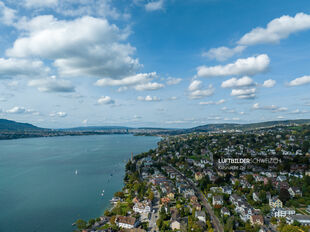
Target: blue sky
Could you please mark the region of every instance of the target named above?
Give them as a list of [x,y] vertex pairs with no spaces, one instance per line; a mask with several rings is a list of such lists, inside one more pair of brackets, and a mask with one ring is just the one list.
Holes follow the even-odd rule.
[[96,0],[92,1],[78,0],[21,0],[0,1],[1,34],[0,43],[0,117],[52,128],[99,125],[114,125],[164,127],[190,127],[211,123],[244,123],[275,120],[310,118],[310,72],[309,68],[310,54],[310,3],[305,0],[294,1],[286,0],[282,1],[216,0],[125,0]]

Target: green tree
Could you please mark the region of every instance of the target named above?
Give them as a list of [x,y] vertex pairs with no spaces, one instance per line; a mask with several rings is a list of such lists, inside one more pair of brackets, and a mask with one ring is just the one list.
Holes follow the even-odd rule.
[[86,229],[87,225],[86,221],[82,220],[83,219],[79,219],[76,221],[76,225],[79,230],[81,230]]

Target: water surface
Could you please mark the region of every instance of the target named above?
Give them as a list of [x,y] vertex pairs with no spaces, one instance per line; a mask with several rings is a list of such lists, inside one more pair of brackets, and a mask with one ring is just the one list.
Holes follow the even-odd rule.
[[[72,231],[72,223],[79,218],[87,219],[100,216],[109,205],[109,201],[115,192],[121,189],[123,185],[124,169],[126,164],[132,153],[137,154],[155,147],[160,138],[126,135],[96,135],[92,136],[84,136],[22,139],[0,141],[0,232],[32,232],[36,231],[49,232],[63,232]],[[102,198],[101,193],[104,188],[105,193]],[[76,169],[78,174],[75,174]]]

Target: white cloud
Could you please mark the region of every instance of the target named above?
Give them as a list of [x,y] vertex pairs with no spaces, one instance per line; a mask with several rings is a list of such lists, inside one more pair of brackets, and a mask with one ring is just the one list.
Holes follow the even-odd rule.
[[256,97],[255,92],[256,94],[256,88],[250,88],[248,89],[232,89],[231,94],[231,96],[234,96],[240,99],[252,99]]
[[28,85],[31,86],[37,87],[40,92],[74,92],[75,90],[75,88],[70,81],[65,80],[61,80],[54,78],[56,77],[53,77],[49,78],[32,80],[28,82]]
[[7,55],[13,57],[38,57],[53,60],[53,64],[58,70],[61,76],[80,76],[118,79],[135,73],[141,66],[138,60],[132,57],[135,51],[134,47],[127,43],[123,43],[128,37],[130,33],[128,29],[122,30],[115,25],[110,24],[106,19],[95,18],[87,16],[70,21],[58,20],[49,14],[44,16],[38,16],[29,21],[19,23],[19,29],[23,31],[22,36],[15,41],[13,47],[5,52]]
[[125,77],[121,79],[116,80],[111,78],[107,78],[99,79],[95,84],[95,85],[103,87],[106,86],[130,86],[145,83],[150,82],[152,79],[157,77],[156,71],[151,73],[141,73]]
[[218,105],[222,104],[226,102],[226,100],[222,99],[218,101],[211,101],[203,102],[199,102],[200,105]]
[[208,85],[210,86],[206,89],[200,89],[190,92],[190,98],[193,99],[197,99],[210,96],[214,94],[214,89],[212,85]]
[[123,79],[116,80],[111,78],[104,78],[99,80],[94,84],[101,87],[108,86],[121,86],[118,90],[119,92],[124,91],[131,87],[138,91],[152,90],[156,90],[164,87],[164,85],[160,83],[155,82],[151,82],[153,79],[157,77],[156,71],[151,73],[141,73],[123,78]]
[[297,109],[295,110],[290,112],[290,114],[301,114],[308,113],[308,111],[307,110],[303,110]]
[[46,75],[49,71],[49,69],[48,68],[44,66],[43,62],[35,60],[35,61],[24,59],[19,59],[11,58],[7,59],[3,58],[0,58],[0,79],[3,78],[9,78],[18,76],[23,77],[29,77]]
[[275,105],[263,106],[262,107],[259,103],[255,103],[254,105],[253,103],[252,109],[257,110],[269,110],[275,112],[283,112],[288,110],[288,108],[284,107],[279,107]]
[[208,88],[203,88],[202,83],[200,80],[192,80],[192,81],[189,86],[188,89],[190,93],[189,94],[189,98],[192,99],[197,99],[213,95],[215,90],[212,85],[209,85]]
[[171,96],[173,97],[168,98],[168,100],[175,100],[179,99],[175,96]]
[[265,28],[258,27],[254,29],[250,32],[244,35],[238,42],[238,44],[245,45],[252,45],[266,43],[274,43],[278,42],[282,39],[287,38],[290,34],[305,30],[310,29],[310,15],[302,13],[299,13],[292,17],[285,15],[279,18],[277,18],[268,23],[267,27]]
[[145,7],[146,11],[153,11],[162,10],[163,8],[164,0],[159,0],[157,1],[153,1],[146,4]]
[[28,8],[33,8],[48,7],[52,7],[57,6],[58,2],[58,0],[25,0],[25,6]]
[[182,80],[183,79],[179,78],[168,77],[166,83],[168,85],[174,85],[179,84]]
[[294,86],[298,86],[308,84],[310,83],[310,76],[302,76],[304,77],[300,77],[293,80],[288,83],[288,85],[293,87]]
[[112,98],[111,100],[111,97],[107,96],[104,96],[100,97],[97,101],[98,104],[105,104],[103,105],[115,104],[115,102]]
[[16,106],[8,110],[6,110],[6,113],[11,114],[30,114],[37,115],[40,113],[36,111],[31,109],[27,109],[24,107],[23,107]]
[[153,96],[147,95],[146,97],[140,96],[137,97],[137,100],[142,101],[152,102],[153,101],[160,101],[160,98],[159,98],[155,96]]
[[211,59],[215,59],[219,61],[224,61],[233,56],[236,54],[240,53],[245,50],[246,46],[237,46],[234,48],[230,48],[222,46],[223,47],[213,48],[208,51],[209,52],[204,52],[202,55],[202,56],[207,57]]
[[2,2],[0,0],[0,18],[1,22],[7,25],[12,25],[14,22],[16,18],[16,10],[12,9],[8,7]]
[[263,84],[263,87],[270,88],[274,87],[276,85],[276,81],[271,79],[267,79],[269,80],[265,80]]
[[245,58],[247,59],[238,59],[235,63],[231,63],[226,65],[210,66],[212,67],[201,66],[197,68],[197,76],[202,77],[214,77],[219,76],[240,75],[253,75],[266,71],[269,65],[270,61],[269,57],[265,54],[261,54],[261,55]]
[[163,88],[164,86],[163,84],[155,82],[151,82],[147,83],[143,83],[135,86],[134,89],[138,91],[156,90]]
[[188,88],[189,91],[194,91],[200,89],[202,85],[202,82],[199,80],[193,80],[190,84]]
[[247,76],[245,76],[239,79],[235,78],[232,78],[223,82],[222,81],[221,87],[224,88],[235,88],[246,87],[254,85],[253,79]]
[[228,113],[235,113],[235,110],[233,109],[231,109],[227,107],[222,107],[221,110]]
[[50,116],[53,117],[57,117],[55,116],[60,117],[62,118],[67,116],[67,113],[65,112],[54,112],[56,113],[51,113]]

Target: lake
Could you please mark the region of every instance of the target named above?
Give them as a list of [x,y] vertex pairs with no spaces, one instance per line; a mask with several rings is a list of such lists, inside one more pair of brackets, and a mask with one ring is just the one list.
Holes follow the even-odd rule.
[[[0,141],[0,232],[32,232],[36,231],[49,232],[66,232],[74,230],[71,224],[79,218],[86,220],[101,216],[106,208],[109,207],[109,201],[113,196],[114,192],[121,190],[123,186],[123,179],[125,171],[125,166],[132,153],[137,154],[156,148],[159,137],[124,135],[92,135],[90,136],[74,136],[9,140]],[[100,196],[103,189],[105,191],[104,196]]]

